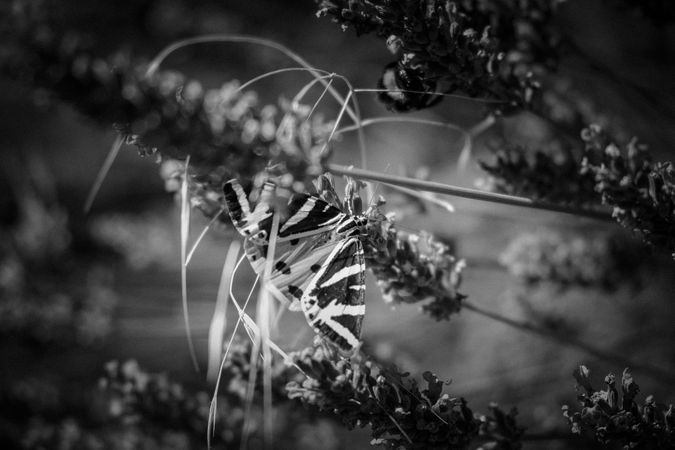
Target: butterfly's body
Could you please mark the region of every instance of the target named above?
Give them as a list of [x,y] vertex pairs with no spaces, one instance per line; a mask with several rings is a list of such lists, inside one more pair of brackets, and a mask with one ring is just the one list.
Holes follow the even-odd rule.
[[[360,236],[367,219],[362,215],[353,215],[344,212],[315,195],[300,194],[293,197],[288,205],[288,218],[280,224],[277,234],[273,271],[269,281],[290,304],[290,309],[302,309],[308,321],[316,331],[345,351],[351,351],[359,345],[360,330],[365,308],[364,300],[365,288],[365,260]],[[244,191],[236,180],[231,180],[224,185],[225,199],[234,225],[246,239],[245,248],[246,254],[255,272],[262,276],[265,270],[269,236],[274,212],[271,205],[275,186],[266,182],[255,208],[251,211]]]

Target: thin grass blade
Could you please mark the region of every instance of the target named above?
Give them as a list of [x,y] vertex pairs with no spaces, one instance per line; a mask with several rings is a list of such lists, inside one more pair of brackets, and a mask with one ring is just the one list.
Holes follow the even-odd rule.
[[121,148],[124,142],[124,136],[118,135],[112,145],[110,150],[103,163],[87,196],[83,209],[85,214],[88,214],[99,191],[109,171],[118,155]]
[[206,378],[208,382],[215,383],[219,374],[220,361],[222,357],[224,337],[226,329],[228,300],[229,292],[228,288],[234,275],[234,271],[241,246],[240,240],[235,240],[231,242],[224,262],[218,289],[215,308],[210,324],[208,338],[208,357],[207,374]]
[[189,319],[187,289],[187,268],[186,264],[187,254],[187,244],[189,235],[190,223],[190,205],[188,187],[188,179],[189,155],[185,163],[185,169],[183,181],[181,187],[181,214],[180,227],[181,269],[181,293],[184,321],[190,356],[195,370],[199,372],[199,367],[193,342]]

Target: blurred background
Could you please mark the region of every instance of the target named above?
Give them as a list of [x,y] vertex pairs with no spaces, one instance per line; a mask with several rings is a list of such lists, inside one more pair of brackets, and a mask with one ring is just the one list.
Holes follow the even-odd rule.
[[[123,148],[104,182],[89,214],[82,212],[85,200],[116,136],[111,123],[87,116],[32,85],[6,61],[11,37],[0,48],[4,76],[0,78],[1,132],[0,219],[3,230],[0,260],[0,399],[0,442],[35,449],[40,436],[51,436],[92,409],[90,399],[107,361],[135,359],[149,373],[164,372],[190,390],[210,392],[211,386],[192,369],[185,336],[180,295],[179,209],[172,193],[167,193],[155,159],[140,157],[133,146]],[[572,371],[582,362],[591,368],[599,386],[606,372],[622,373],[624,361],[634,361],[648,368],[631,367],[643,393],[672,402],[672,375],[675,371],[675,275],[672,259],[655,254],[614,225],[582,218],[463,199],[452,199],[454,214],[429,205],[424,214],[402,210],[401,225],[438,234],[466,261],[462,290],[478,309],[569,336],[603,351],[605,358],[559,339],[546,338],[468,309],[444,322],[435,322],[413,305],[386,305],[375,283],[369,279],[363,337],[369,350],[379,358],[393,360],[417,377],[426,369],[451,382],[448,393],[466,398],[474,411],[485,411],[493,400],[506,409],[517,405],[520,422],[534,438],[525,448],[594,448],[592,443],[572,437],[559,408],[576,402]],[[165,46],[181,38],[210,33],[246,34],[277,40],[317,67],[346,76],[356,88],[374,88],[383,66],[392,59],[381,41],[343,31],[326,19],[317,19],[312,1],[131,0],[75,2],[53,1],[47,9],[61,28],[89,37],[92,54],[104,56],[121,50],[149,60]],[[591,107],[605,115],[628,136],[639,135],[659,160],[671,160],[675,141],[675,27],[667,20],[659,24],[634,8],[600,0],[588,2],[568,1],[561,8],[558,23],[565,36],[584,48],[595,67],[574,58],[561,64],[561,72],[570,80],[569,95],[583,94]],[[418,125],[385,124],[366,128],[369,169],[400,175],[427,169],[431,180],[472,188],[484,175],[476,161],[489,158],[490,132],[477,141],[469,166],[457,169],[463,135],[449,130]],[[276,52],[245,44],[210,44],[177,51],[164,64],[213,89],[234,79],[244,82],[268,71],[295,65]],[[216,228],[208,233],[189,266],[188,283],[190,321],[200,362],[206,364],[208,333],[223,263],[232,235]],[[368,430],[346,431],[328,420],[291,436],[300,448],[369,448]],[[583,282],[536,281],[518,275],[541,266],[560,248],[577,250],[585,264],[571,268],[588,275]],[[468,128],[483,120],[483,105],[472,100],[448,99],[437,107],[411,116],[447,122]],[[287,72],[254,84],[261,105],[292,97],[309,81],[308,75]],[[547,138],[538,120],[524,115],[507,119],[504,129],[525,142]],[[182,448],[188,441],[143,438],[138,430],[119,438],[120,448]],[[312,339],[302,316],[292,315],[281,324],[291,330],[280,338],[288,348],[299,348]],[[334,163],[359,164],[355,136],[346,135],[334,146]],[[358,94],[364,117],[391,115],[371,94]],[[235,290],[244,296],[254,280],[250,270],[242,269]],[[325,98],[319,108],[326,118],[335,119],[341,105]],[[618,247],[609,266],[592,258]],[[551,252],[537,255],[531,240],[544,241]],[[199,230],[209,222],[195,212],[192,230]],[[110,402],[101,400],[98,415],[109,415]],[[394,207],[405,200],[385,191]]]

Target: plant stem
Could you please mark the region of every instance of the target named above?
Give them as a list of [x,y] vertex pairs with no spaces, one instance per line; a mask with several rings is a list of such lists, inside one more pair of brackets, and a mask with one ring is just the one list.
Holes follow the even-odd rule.
[[641,364],[630,360],[620,355],[608,352],[597,348],[587,343],[577,339],[569,335],[563,335],[554,331],[523,321],[507,317],[491,311],[483,309],[469,302],[463,302],[463,307],[475,313],[520,330],[535,334],[558,343],[565,346],[576,348],[590,355],[599,359],[621,367],[629,367],[639,371],[652,378],[661,382],[670,383],[675,382],[675,374],[663,369],[647,364]]
[[392,175],[334,164],[328,164],[327,169],[334,174],[350,176],[357,178],[380,182],[387,184],[436,193],[478,200],[542,210],[558,212],[605,221],[612,221],[610,214],[606,212],[573,208],[552,203],[536,201],[526,198],[478,190],[400,176]]

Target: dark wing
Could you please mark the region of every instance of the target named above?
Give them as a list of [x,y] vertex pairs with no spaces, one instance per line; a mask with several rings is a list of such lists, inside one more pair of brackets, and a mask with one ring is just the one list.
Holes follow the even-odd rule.
[[359,346],[361,327],[365,311],[365,260],[362,245],[358,237],[352,237],[341,241],[333,248],[328,258],[316,274],[310,281],[301,299],[301,306],[308,321],[315,331],[325,337],[346,352],[351,352]]
[[329,231],[336,226],[345,215],[337,208],[333,206],[316,196],[305,194],[296,194],[292,198],[289,204],[288,211],[288,217],[280,227],[278,235],[280,239],[287,240],[298,239],[302,237],[309,236]]

